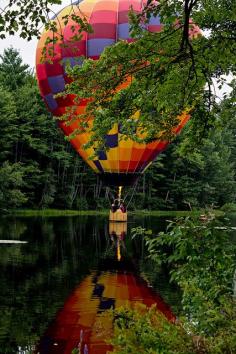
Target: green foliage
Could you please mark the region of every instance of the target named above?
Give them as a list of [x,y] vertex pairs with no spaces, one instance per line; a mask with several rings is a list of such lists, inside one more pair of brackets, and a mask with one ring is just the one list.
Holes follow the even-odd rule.
[[[105,148],[104,141],[104,136],[115,123],[122,123],[122,138],[131,137],[138,142],[144,140],[148,142],[160,136],[164,139],[173,139],[173,128],[177,123],[177,115],[184,111],[191,111],[192,119],[190,126],[196,139],[201,140],[204,132],[217,123],[215,114],[216,98],[213,87],[213,78],[217,79],[217,84],[220,88],[224,80],[221,76],[230,72],[235,73],[236,62],[234,53],[235,49],[235,3],[231,0],[226,5],[217,0],[201,1],[186,0],[171,2],[162,1],[158,2],[148,1],[141,14],[130,13],[131,34],[136,41],[132,44],[121,40],[113,46],[106,48],[98,60],[85,60],[82,66],[76,66],[67,70],[74,81],[67,87],[67,93],[72,93],[81,98],[93,98],[81,122],[81,129],[85,128],[87,115],[95,117],[90,145],[96,142],[100,148]],[[150,33],[144,29],[148,19],[153,15],[160,15],[160,19],[163,24],[163,30],[157,33]],[[190,35],[191,31],[194,30],[191,18],[207,35]],[[131,82],[125,89],[117,90],[120,85],[125,83],[128,77],[133,77]],[[133,134],[135,129],[146,135]],[[134,119],[135,112],[139,112],[139,119]]]
[[68,210],[48,209],[43,209],[39,210],[33,209],[35,210],[25,209],[16,209],[18,210],[13,210],[12,213],[14,216],[21,217],[44,217],[42,218],[49,217],[62,217],[69,216],[90,215],[94,216],[95,215],[106,215],[107,217],[107,210],[97,210],[99,211],[89,210],[86,211],[82,210]]
[[236,204],[234,203],[228,203],[224,204],[221,208],[222,211],[229,212],[236,212]]
[[192,339],[181,324],[169,322],[164,315],[157,311],[156,307],[154,306],[148,309],[144,306],[134,310],[121,308],[115,312],[115,326],[114,337],[112,341],[114,347],[113,354],[135,354],[139,353],[160,354],[185,354],[196,353],[195,346]]
[[7,162],[4,162],[0,169],[0,210],[5,211],[11,208],[16,208],[20,206],[25,203],[26,203],[27,199],[21,189],[23,185],[23,178],[24,172],[21,165],[17,163],[11,165]]
[[81,353],[79,349],[76,348],[72,350],[71,354],[80,354]]
[[79,210],[88,210],[88,203],[86,199],[84,198],[80,198],[78,197],[76,201],[76,208]]
[[60,0],[20,0],[22,1],[14,0],[9,0],[4,8],[0,8],[0,39],[6,38],[6,34],[13,35],[18,32],[23,39],[31,40],[33,36],[39,36],[40,32],[41,23],[44,23],[48,22],[48,14],[50,11],[50,5],[56,4],[60,4],[63,2]]
[[[165,264],[170,269],[171,280],[179,286],[183,293],[182,298],[183,313],[180,319],[184,327],[188,332],[200,337],[204,340],[204,344],[207,353],[231,353],[236,351],[236,312],[235,300],[233,296],[233,284],[232,286],[236,263],[235,255],[236,247],[232,242],[230,235],[230,229],[213,220],[213,214],[201,216],[202,221],[188,219],[180,219],[169,224],[166,232],[162,232],[156,237],[146,235],[146,242],[150,257],[158,267]],[[134,231],[139,234],[145,232],[142,228]]]

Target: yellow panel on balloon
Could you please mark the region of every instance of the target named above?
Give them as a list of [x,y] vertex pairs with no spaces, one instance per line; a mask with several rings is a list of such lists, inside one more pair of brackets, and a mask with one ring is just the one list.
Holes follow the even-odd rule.
[[142,143],[143,144],[135,142],[134,141],[133,147],[137,149],[145,149],[147,145]]
[[[91,148],[87,149],[83,149],[83,147],[81,147],[78,151],[84,159],[89,159],[91,155],[92,156],[94,154],[94,150]],[[92,161],[91,159],[90,161]]]
[[128,286],[124,285],[125,286],[120,286],[117,290],[116,297],[117,299],[121,299],[125,300],[129,298],[129,293]]
[[91,312],[87,313],[80,317],[80,318],[77,324],[81,325],[85,327],[92,327],[96,316],[96,314],[95,310],[96,310],[94,307],[94,312]]
[[122,299],[118,298],[116,301],[116,308],[123,307],[129,307],[131,303],[130,301],[126,299]]
[[108,133],[110,135],[117,134],[118,132],[118,124],[116,124],[118,123],[114,124],[112,128]]
[[119,161],[118,159],[114,160],[111,160],[108,156],[110,168],[113,172],[118,172],[119,170]]
[[106,273],[103,282],[100,277],[98,281],[103,283],[105,287],[104,288],[103,296],[109,298],[114,298],[116,297],[117,279],[117,274],[112,274]]
[[111,161],[112,165],[115,169],[116,167],[118,168],[119,153],[119,149],[117,148],[111,148],[106,152],[108,160]]
[[132,147],[134,142],[130,139],[124,140],[123,139],[119,141],[119,147],[122,148],[128,148]]
[[100,163],[105,172],[111,172],[111,166],[109,161],[105,160],[99,160]]

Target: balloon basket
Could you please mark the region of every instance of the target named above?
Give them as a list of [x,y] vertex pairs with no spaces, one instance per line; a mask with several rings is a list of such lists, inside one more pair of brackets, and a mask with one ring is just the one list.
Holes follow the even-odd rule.
[[127,212],[123,212],[119,209],[114,212],[110,211],[109,217],[109,221],[116,222],[127,222]]

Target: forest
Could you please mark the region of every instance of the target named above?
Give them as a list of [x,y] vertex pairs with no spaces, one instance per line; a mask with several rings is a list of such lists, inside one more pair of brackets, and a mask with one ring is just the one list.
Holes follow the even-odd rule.
[[[108,208],[109,198],[114,191],[102,186],[96,175],[76,153],[57,126],[57,122],[48,112],[40,96],[34,72],[28,65],[24,64],[18,51],[11,47],[4,51],[0,58],[0,137],[0,208],[2,212],[17,208],[40,209],[46,208],[91,210]],[[235,203],[236,193],[235,173],[236,157],[236,125],[234,117],[233,90],[230,95],[219,100],[215,109],[214,124],[207,132],[200,137],[191,135],[187,125],[184,130],[167,149],[156,160],[138,182],[135,192],[131,189],[126,192],[133,196],[129,206],[131,210],[141,209],[156,210],[188,210],[207,207],[220,208]]]

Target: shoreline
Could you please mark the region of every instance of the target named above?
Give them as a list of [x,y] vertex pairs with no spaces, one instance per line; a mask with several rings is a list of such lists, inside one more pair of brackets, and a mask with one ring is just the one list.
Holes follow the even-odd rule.
[[[3,215],[5,217],[60,217],[83,216],[107,216],[108,218],[109,213],[109,209],[105,210],[72,210],[50,209],[40,209],[36,210],[28,209],[20,209],[18,210],[13,210],[8,213]],[[199,216],[208,212],[206,210],[180,211],[161,211],[153,210],[155,211],[143,210],[137,210],[135,211],[129,211],[129,215],[136,216],[168,216],[179,217],[184,216],[182,217],[189,216]],[[226,212],[219,210],[211,210],[212,213],[217,216],[223,216]]]

